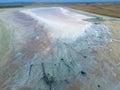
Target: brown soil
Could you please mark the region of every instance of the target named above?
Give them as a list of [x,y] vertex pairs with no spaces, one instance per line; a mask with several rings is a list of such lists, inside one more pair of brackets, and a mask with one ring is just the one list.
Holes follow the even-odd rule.
[[98,4],[37,4],[30,6],[26,6],[29,7],[33,8],[36,7],[63,7],[72,8],[78,10],[80,10],[92,13],[103,15],[114,17],[120,18],[120,4],[102,4],[96,3]]

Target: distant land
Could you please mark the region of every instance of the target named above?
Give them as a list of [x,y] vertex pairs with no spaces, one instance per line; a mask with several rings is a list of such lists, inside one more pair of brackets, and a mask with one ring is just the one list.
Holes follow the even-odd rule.
[[36,4],[33,2],[11,2],[9,3],[0,3],[0,8],[10,8],[19,7],[23,7],[29,5]]
[[105,5],[103,4],[108,5],[114,4],[115,6],[116,4],[119,5],[120,3],[120,2],[11,2],[9,3],[0,3],[0,8],[11,8],[22,7],[31,5],[35,4],[33,5],[37,4],[35,5],[42,4],[89,4],[91,5],[94,4],[92,5],[96,4],[100,4]]

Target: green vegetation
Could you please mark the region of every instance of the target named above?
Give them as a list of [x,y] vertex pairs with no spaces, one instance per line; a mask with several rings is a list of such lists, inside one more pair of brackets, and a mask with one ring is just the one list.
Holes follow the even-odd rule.
[[28,3],[20,2],[16,3],[0,3],[0,8],[13,8],[22,7],[33,4],[32,2]]
[[23,7],[22,5],[18,5],[10,6],[12,5],[8,6],[10,5],[6,5],[4,6],[0,6],[0,8],[12,8]]

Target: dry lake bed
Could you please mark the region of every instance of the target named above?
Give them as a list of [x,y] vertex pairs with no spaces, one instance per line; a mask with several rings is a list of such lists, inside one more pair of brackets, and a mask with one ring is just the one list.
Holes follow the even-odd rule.
[[[101,6],[87,5],[56,5],[58,4],[50,5],[43,5],[35,5],[18,8],[4,8],[0,9],[0,90],[120,90],[120,20],[119,16],[120,16],[119,12],[115,11],[116,10],[114,6],[105,6],[100,10]],[[109,13],[102,13],[102,9],[107,10],[105,11]],[[117,10],[120,9],[119,5],[116,6]],[[112,9],[115,12],[111,12]]]

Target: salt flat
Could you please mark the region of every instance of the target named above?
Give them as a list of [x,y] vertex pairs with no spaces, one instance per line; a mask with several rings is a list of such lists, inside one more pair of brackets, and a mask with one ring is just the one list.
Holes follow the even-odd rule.
[[58,38],[69,39],[69,41],[76,40],[79,36],[84,34],[85,30],[89,27],[90,27],[91,23],[83,20],[84,19],[91,18],[85,15],[79,14],[72,12],[69,11],[69,10],[59,7],[49,7],[47,8],[40,8],[34,9],[22,10],[21,12],[31,16],[33,18],[37,20],[39,24],[44,24],[46,29],[49,30],[50,34],[50,36],[56,38],[56,39]]
[[[6,10],[1,12],[0,17],[0,57],[0,90],[120,90],[120,79],[119,74],[120,76],[119,60],[120,62],[119,55],[119,51],[120,47],[119,42],[119,35],[118,37],[119,32],[115,33],[115,26],[117,24],[116,30],[119,30],[119,21],[114,21],[117,19],[112,19],[115,25],[111,25],[111,18],[106,17],[88,14],[75,12],[75,10],[59,7],[46,7],[42,8],[32,8],[28,9],[24,8],[12,10]],[[100,21],[101,17],[103,19]]]

